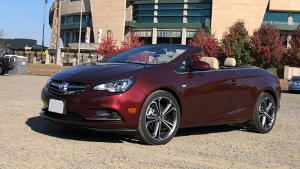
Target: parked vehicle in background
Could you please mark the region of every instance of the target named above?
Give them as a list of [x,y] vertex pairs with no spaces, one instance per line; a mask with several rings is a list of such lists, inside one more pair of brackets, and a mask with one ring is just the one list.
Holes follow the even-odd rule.
[[5,56],[4,58],[0,58],[0,75],[4,75],[5,74],[7,70],[13,70],[15,68],[14,59],[15,58],[11,57]]
[[101,63],[97,61],[75,66],[52,76],[42,90],[41,97],[43,105],[41,116],[49,120],[70,126],[99,131],[114,132],[132,132],[138,140],[148,144],[166,144],[176,135],[178,128],[182,128],[211,125],[242,123],[247,123],[249,130],[260,133],[267,133],[271,131],[275,123],[277,111],[280,107],[281,90],[279,78],[268,71],[255,67],[248,67],[236,66],[235,58],[229,58],[225,60],[224,66],[220,67],[217,59],[212,57],[202,57],[200,61],[196,61],[192,58],[201,51],[200,47],[177,45],[150,45],[132,49],[119,54]]
[[300,76],[293,76],[291,80],[289,82],[289,87],[288,91],[291,92],[296,91],[300,91]]

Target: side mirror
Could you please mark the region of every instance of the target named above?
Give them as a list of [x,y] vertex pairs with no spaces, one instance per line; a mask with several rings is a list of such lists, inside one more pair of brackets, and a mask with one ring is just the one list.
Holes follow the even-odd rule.
[[210,70],[210,65],[208,63],[201,61],[194,61],[192,67],[191,65],[191,70],[194,71],[205,71]]

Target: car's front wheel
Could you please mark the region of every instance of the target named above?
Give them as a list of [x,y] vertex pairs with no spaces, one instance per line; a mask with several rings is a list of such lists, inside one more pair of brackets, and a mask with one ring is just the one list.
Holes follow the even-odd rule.
[[267,133],[271,131],[275,123],[276,118],[277,108],[276,103],[273,97],[268,93],[262,93],[259,98],[257,102],[253,116],[253,118],[248,124],[248,130],[260,133]]
[[139,140],[147,144],[154,145],[159,145],[168,143],[176,134],[178,130],[180,122],[180,110],[179,105],[177,101],[173,95],[165,91],[156,91],[149,96],[144,104],[140,117],[139,122],[137,133],[135,133],[135,137]]

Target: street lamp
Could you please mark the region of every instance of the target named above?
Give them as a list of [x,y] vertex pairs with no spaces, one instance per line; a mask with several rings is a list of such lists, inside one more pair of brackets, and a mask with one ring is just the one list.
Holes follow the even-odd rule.
[[45,28],[45,24],[46,10],[46,6],[48,2],[48,0],[45,0],[44,11],[44,16],[43,27],[43,31],[42,44],[42,51],[44,47],[44,40]]
[[81,46],[81,41],[82,31],[81,33],[82,29],[82,20],[83,6],[83,0],[81,0],[81,9],[80,24],[79,37],[78,52],[78,57],[77,62],[79,65],[80,59],[80,52],[81,48],[80,50]]

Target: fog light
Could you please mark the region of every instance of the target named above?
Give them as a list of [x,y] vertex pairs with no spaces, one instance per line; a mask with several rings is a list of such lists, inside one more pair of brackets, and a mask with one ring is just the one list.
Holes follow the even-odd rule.
[[99,110],[95,112],[97,113],[97,115],[101,117],[112,118],[121,118],[121,117],[117,112],[110,110]]

